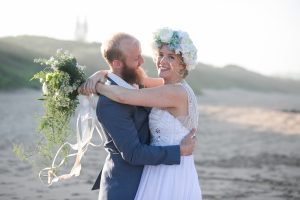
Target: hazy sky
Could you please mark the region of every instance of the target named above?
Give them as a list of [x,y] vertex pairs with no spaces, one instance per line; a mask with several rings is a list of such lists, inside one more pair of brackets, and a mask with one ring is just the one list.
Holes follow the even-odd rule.
[[187,31],[190,35],[198,49],[198,61],[220,67],[230,64],[236,64],[251,70],[266,74],[292,75],[296,73],[300,76],[300,0],[294,0],[166,0],[150,0],[146,1],[140,0],[53,0],[2,0],[0,12],[0,37],[25,34],[46,36],[70,40],[74,39],[74,31],[77,17],[82,20],[86,17],[88,22],[88,41],[100,42],[112,32],[119,31],[131,33],[141,40],[144,53],[150,55],[149,40],[153,31],[158,28],[165,27]]

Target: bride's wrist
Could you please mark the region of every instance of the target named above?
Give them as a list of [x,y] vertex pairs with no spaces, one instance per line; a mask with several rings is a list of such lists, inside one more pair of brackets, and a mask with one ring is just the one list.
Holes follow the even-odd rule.
[[102,80],[107,77],[107,72],[106,72],[102,70],[100,71],[98,71],[91,75],[88,79],[90,79],[96,82],[100,81],[104,82]]
[[98,81],[96,84],[95,88],[96,92],[97,95],[101,95],[101,87],[106,83],[104,82]]
[[107,70],[101,70],[100,69],[99,74],[101,77],[102,78],[107,78],[108,74],[109,71]]
[[107,79],[106,77],[101,76],[101,77],[97,82],[97,83],[104,84],[106,83]]

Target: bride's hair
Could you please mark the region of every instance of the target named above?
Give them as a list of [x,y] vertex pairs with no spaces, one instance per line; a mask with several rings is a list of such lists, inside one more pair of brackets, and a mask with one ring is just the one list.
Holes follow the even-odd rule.
[[181,53],[177,54],[177,55],[181,62],[181,64],[185,67],[179,71],[179,75],[180,74],[182,78],[186,78],[189,72],[187,68],[187,64],[185,64],[184,60],[184,56],[183,58],[182,53]]

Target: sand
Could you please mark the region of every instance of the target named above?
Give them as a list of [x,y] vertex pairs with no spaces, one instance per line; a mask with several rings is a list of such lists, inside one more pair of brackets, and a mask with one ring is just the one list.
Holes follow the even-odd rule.
[[[195,151],[195,160],[204,199],[210,200],[219,199],[225,200],[240,199],[259,200],[300,199],[300,96],[296,95],[275,93],[262,93],[245,91],[233,89],[234,90],[204,90],[203,95],[199,97],[199,106],[200,114],[197,147]],[[38,179],[37,170],[17,159],[12,152],[12,145],[20,143],[31,145],[36,135],[37,118],[42,112],[41,103],[36,100],[40,96],[40,91],[26,90],[0,93],[0,155],[1,159],[0,166],[0,199],[44,199],[48,200],[53,199],[97,199],[98,192],[90,190],[95,178],[100,170],[106,154],[103,149],[90,147],[83,160],[81,175],[62,182],[56,183],[50,187],[44,186]]]

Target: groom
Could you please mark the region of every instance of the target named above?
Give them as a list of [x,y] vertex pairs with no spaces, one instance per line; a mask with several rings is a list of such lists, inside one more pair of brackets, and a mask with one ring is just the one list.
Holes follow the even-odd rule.
[[[98,189],[100,186],[99,200],[133,200],[138,188],[144,165],[156,165],[163,164],[167,165],[180,164],[180,155],[191,155],[195,145],[195,140],[191,137],[192,133],[183,139],[180,145],[168,146],[149,146],[150,140],[150,136],[148,124],[148,115],[151,109],[143,107],[121,104],[113,101],[104,96],[100,96],[98,102],[96,111],[98,119],[102,125],[106,136],[105,149],[108,153],[103,167],[92,189]],[[112,72],[108,74],[108,83],[134,89],[133,84],[139,83],[139,75],[140,67],[144,61],[141,55],[141,50],[139,41],[132,36],[124,33],[117,33],[110,38],[101,48],[102,55],[106,60],[110,67]],[[95,92],[95,75],[93,81],[91,77],[80,89],[82,93]]]

